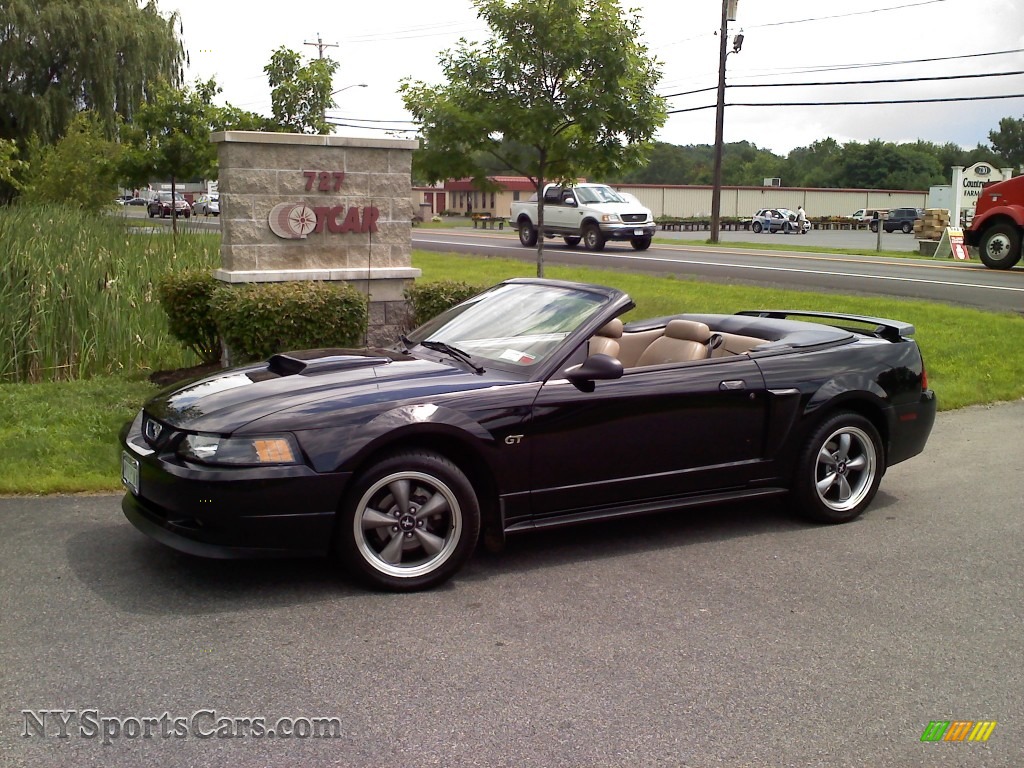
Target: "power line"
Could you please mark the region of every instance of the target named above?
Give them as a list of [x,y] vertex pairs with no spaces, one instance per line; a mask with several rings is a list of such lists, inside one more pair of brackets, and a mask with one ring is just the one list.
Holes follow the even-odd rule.
[[830,16],[767,23],[752,25],[745,25],[746,28],[761,28],[822,21],[859,16],[906,9],[942,2],[946,2],[949,0],[923,0],[925,1],[910,4],[870,10],[858,11]]
[[1013,49],[943,57],[936,57],[910,60],[879,62],[856,64],[814,67],[803,69],[790,69],[784,72],[777,69],[767,73],[739,76],[752,78],[763,77],[775,77],[781,74],[812,74],[817,72],[838,71],[850,69],[865,69],[877,67],[892,66],[911,64],[927,63],[1013,54],[1023,52],[1024,48]]
[[[989,96],[954,97],[926,99],[888,100],[845,101],[823,102],[788,102],[766,103],[734,103],[726,104],[727,107],[789,107],[812,106],[886,105],[936,103],[941,103],[994,100],[1024,98],[1024,93]],[[669,110],[666,114],[675,114],[699,111],[716,108],[717,104],[698,107]]]
[[[791,87],[882,84],[938,81],[1010,76],[1024,74],[1024,70],[995,73],[982,73],[927,77],[883,79],[848,81],[822,81],[782,83],[734,84],[727,84],[727,89],[748,88]],[[688,95],[716,90],[713,86],[695,90],[664,95],[664,98],[669,98]]]

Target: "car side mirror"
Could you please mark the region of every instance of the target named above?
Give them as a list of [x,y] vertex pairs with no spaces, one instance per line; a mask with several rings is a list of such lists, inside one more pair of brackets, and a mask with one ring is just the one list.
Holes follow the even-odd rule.
[[571,196],[568,196],[563,199],[563,204],[569,206],[576,206],[577,202],[575,198]]
[[592,392],[595,388],[594,382],[598,380],[614,380],[622,377],[624,369],[621,362],[616,358],[603,354],[596,354],[589,357],[581,364],[571,367],[566,372],[566,378],[575,386],[583,392]]

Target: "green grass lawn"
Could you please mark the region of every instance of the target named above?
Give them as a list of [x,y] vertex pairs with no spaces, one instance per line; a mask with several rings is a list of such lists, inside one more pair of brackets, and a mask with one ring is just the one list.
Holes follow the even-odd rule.
[[[956,308],[927,302],[867,297],[852,297],[654,277],[618,271],[548,266],[547,277],[612,285],[628,292],[638,304],[626,320],[684,312],[734,312],[742,309],[769,308],[848,312],[893,318],[913,323],[926,360],[930,383],[937,393],[941,410],[1023,398],[1024,389],[1024,317]],[[120,488],[117,434],[123,423],[133,417],[145,399],[158,390],[137,374],[55,383],[0,385],[0,493],[13,494],[116,491]],[[535,275],[533,264],[510,260],[416,252],[412,263],[423,271],[422,280],[458,280],[485,286],[509,277]]]

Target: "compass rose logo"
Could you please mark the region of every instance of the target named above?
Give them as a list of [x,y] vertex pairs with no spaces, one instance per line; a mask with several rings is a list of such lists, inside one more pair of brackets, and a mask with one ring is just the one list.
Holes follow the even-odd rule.
[[276,235],[284,239],[304,239],[315,229],[317,222],[317,216],[313,209],[301,203],[281,203],[273,207],[268,216],[268,221],[271,231]]

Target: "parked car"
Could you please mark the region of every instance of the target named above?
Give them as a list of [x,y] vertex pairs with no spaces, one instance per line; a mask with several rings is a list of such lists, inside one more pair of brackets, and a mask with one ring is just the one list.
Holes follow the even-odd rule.
[[194,215],[198,215],[202,214],[208,216],[210,215],[219,216],[220,211],[219,204],[219,195],[198,195],[192,205],[192,211]]
[[[766,231],[771,234],[780,231],[786,234],[797,231],[797,214],[791,210],[783,208],[776,209],[760,209],[752,218],[751,228],[754,233]],[[810,222],[805,220],[803,226],[803,234],[811,229]]]
[[[883,230],[890,233],[899,230],[906,234],[911,233],[914,229],[914,222],[923,218],[924,213],[922,209],[914,208],[896,208],[890,210],[883,221]],[[877,231],[877,224],[872,224],[872,231]]]
[[403,591],[433,587],[453,575],[470,557],[482,532],[496,545],[508,534],[735,500],[760,500],[789,493],[791,507],[812,520],[838,524],[854,519],[870,505],[887,468],[921,453],[934,423],[936,403],[911,326],[898,321],[840,314],[761,310],[734,314],[681,314],[623,324],[620,316],[635,306],[628,295],[612,287],[519,277],[506,281],[440,314],[388,349],[324,350],[275,354],[269,360],[220,373],[154,396],[121,432],[123,512],[138,529],[171,547],[201,556],[330,555],[372,587]]
[[148,203],[148,213],[149,217],[168,217],[172,215],[172,210],[175,217],[183,216],[187,219],[191,214],[191,208],[189,204],[182,195],[176,194],[172,203],[172,197],[170,192],[158,192]]
[[146,198],[140,197],[133,197],[124,201],[124,204],[130,206],[148,206],[149,202]]

